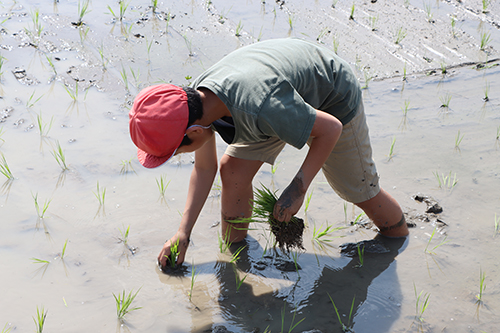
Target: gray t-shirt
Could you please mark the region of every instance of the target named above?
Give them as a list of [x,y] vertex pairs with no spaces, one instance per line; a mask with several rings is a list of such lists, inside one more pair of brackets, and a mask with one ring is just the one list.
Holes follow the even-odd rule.
[[310,135],[315,119],[315,109],[322,110],[336,117],[344,124],[350,121],[354,116],[361,99],[361,92],[357,81],[348,64],[337,56],[334,52],[315,44],[303,40],[290,38],[263,41],[239,49],[229,54],[198,77],[193,83],[193,88],[197,89],[201,87],[207,88],[216,94],[228,108],[233,118],[235,129],[235,136],[232,143],[259,142],[274,136],[299,149],[303,147]]

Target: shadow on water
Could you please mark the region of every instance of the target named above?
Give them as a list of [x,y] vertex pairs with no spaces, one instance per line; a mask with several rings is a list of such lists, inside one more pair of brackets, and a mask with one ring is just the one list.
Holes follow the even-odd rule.
[[[294,326],[293,332],[301,332],[315,330],[314,332],[366,332],[371,331],[388,332],[401,313],[400,306],[402,296],[397,276],[395,259],[408,243],[407,239],[390,239],[377,236],[375,240],[386,249],[385,253],[365,253],[362,267],[357,254],[351,257],[344,256],[336,260],[328,256],[318,256],[307,252],[299,256],[303,267],[296,271],[294,259],[278,252],[266,253],[256,240],[249,237],[244,242],[232,245],[230,250],[233,254],[244,246],[236,263],[218,261],[214,264],[216,277],[220,285],[218,303],[224,323],[217,323],[212,312],[212,322],[201,327],[194,327],[191,332],[266,332],[291,332]],[[251,275],[259,277],[264,280],[271,275],[278,276],[290,283],[289,287],[260,294],[254,292],[254,286],[250,279],[242,279]],[[193,318],[200,315],[200,309],[196,307],[192,311]],[[333,300],[340,316],[337,316],[332,300]],[[309,263],[321,263],[316,266]],[[234,275],[239,273],[239,279]]]

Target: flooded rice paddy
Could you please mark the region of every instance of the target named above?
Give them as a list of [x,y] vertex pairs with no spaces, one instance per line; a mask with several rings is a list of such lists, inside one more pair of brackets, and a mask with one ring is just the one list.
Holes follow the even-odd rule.
[[[273,332],[342,332],[342,325],[354,332],[496,332],[500,324],[500,274],[498,260],[500,229],[500,130],[499,1],[491,1],[485,9],[480,1],[237,1],[191,1],[159,2],[153,13],[152,1],[128,1],[122,19],[118,1],[90,1],[88,11],[82,14],[83,3],[62,0],[57,2],[7,1],[0,2],[0,165],[11,180],[0,173],[0,292],[0,330],[21,333],[34,330],[37,309],[47,313],[44,332],[263,332],[267,329]],[[309,39],[334,49],[351,64],[361,82],[374,153],[383,186],[399,201],[414,227],[406,241],[381,240],[382,253],[343,255],[338,248],[341,244],[372,239],[377,235],[359,212],[336,196],[319,174],[313,183],[307,213],[304,206],[298,215],[305,219],[304,251],[288,256],[272,249],[265,225],[253,226],[236,266],[229,262],[234,246],[221,253],[218,237],[220,181],[216,183],[193,232],[184,268],[177,274],[165,275],[156,267],[156,257],[164,241],[178,229],[193,157],[188,154],[154,170],[146,170],[137,162],[135,148],[128,135],[128,111],[139,88],[162,81],[184,85],[230,51],[259,40],[292,36]],[[306,153],[287,146],[274,169],[265,164],[254,180],[278,191],[286,187]],[[118,321],[114,295],[139,292],[130,307],[141,307]],[[413,199],[418,193],[441,205],[443,212],[425,213],[430,205]],[[317,241],[314,233],[329,226],[339,229]],[[163,196],[158,189],[162,177],[168,186]],[[218,143],[220,157],[226,147],[221,139]]]

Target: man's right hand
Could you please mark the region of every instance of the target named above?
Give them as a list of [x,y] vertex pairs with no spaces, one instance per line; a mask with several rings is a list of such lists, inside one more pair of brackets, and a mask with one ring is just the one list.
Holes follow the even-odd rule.
[[167,265],[167,257],[169,257],[171,253],[171,245],[178,243],[178,254],[176,262],[176,265],[181,265],[184,261],[185,256],[189,245],[189,235],[178,231],[173,237],[164,244],[162,249],[158,256],[158,261],[159,265],[163,268]]

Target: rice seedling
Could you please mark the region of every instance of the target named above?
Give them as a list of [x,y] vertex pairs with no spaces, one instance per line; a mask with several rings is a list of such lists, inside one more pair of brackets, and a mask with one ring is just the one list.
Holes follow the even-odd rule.
[[464,135],[461,135],[460,130],[458,130],[458,132],[455,138],[455,149],[460,150],[459,146],[462,141],[464,137]]
[[497,219],[497,215],[495,212],[494,223],[494,235],[498,234],[500,231],[500,215]]
[[37,123],[39,131],[40,136],[46,137],[51,128],[53,124],[54,117],[52,117],[50,123],[46,124],[43,123],[42,113],[40,112],[41,113],[37,114]]
[[480,267],[480,273],[479,288],[479,292],[476,296],[478,304],[479,303],[483,303],[483,294],[486,287],[485,280],[486,277],[485,272],[484,273]]
[[394,36],[394,43],[397,45],[399,45],[403,39],[407,36],[407,30],[402,27],[401,27],[397,29]]
[[497,127],[496,140],[500,140],[500,126]]
[[438,187],[441,188],[452,189],[457,185],[458,181],[456,177],[456,173],[455,172],[453,179],[451,176],[452,172],[450,171],[448,175],[441,174],[441,178],[439,175],[437,171],[433,173],[438,182]]
[[452,95],[448,93],[447,93],[443,96],[441,96],[439,97],[442,104],[441,104],[440,108],[449,108],[450,100],[451,102]]
[[62,149],[59,143],[59,141],[57,141],[57,149],[52,150],[52,154],[59,165],[63,171],[69,170],[69,169],[65,161],[65,157],[66,158]]
[[79,87],[77,80],[75,83],[75,87],[73,90],[70,85],[64,84],[63,86],[65,90],[74,102],[76,102],[78,101]]
[[79,14],[78,21],[73,25],[80,26],[85,23],[83,21],[84,16],[90,12],[89,6],[90,2],[90,0],[86,0],[84,1],[79,1],[78,4],[78,16]]
[[415,283],[414,285],[414,289],[416,300],[416,316],[415,318],[422,322],[424,321],[423,315],[429,304],[430,293],[425,293],[424,295],[423,289],[418,295],[417,293]]
[[316,39],[319,42],[321,42],[321,39],[329,32],[329,28],[327,27],[326,27],[322,29],[318,35]]
[[132,67],[129,67],[131,73],[134,80],[134,86],[137,88],[139,88],[141,83],[139,80],[140,78],[140,68],[137,68],[137,71],[134,71]]
[[486,81],[485,85],[483,89],[484,93],[483,101],[488,102],[489,100],[489,90],[490,86],[489,82]]
[[230,263],[235,264],[239,260],[241,252],[246,248],[246,245],[238,248],[231,257],[230,262]]
[[0,141],[5,142],[5,141],[2,137],[5,132],[4,133],[4,129],[2,126],[0,129]]
[[335,34],[332,36],[333,40],[333,49],[336,55],[337,54],[338,54],[339,41],[337,36]]
[[124,2],[126,1],[121,0],[120,2],[119,0],[119,10],[115,15],[115,13],[109,5],[107,7],[109,11],[115,20],[123,21],[125,14],[126,11],[128,7],[129,3]]
[[240,20],[237,25],[235,32],[235,36],[239,37],[240,35],[241,37],[242,28],[243,30],[243,25],[241,21],[242,20]]
[[406,119],[409,110],[410,108],[409,109],[410,104],[410,100],[405,100],[404,105],[405,106],[401,108],[403,113],[403,115]]
[[402,79],[403,81],[407,81],[407,73],[406,64],[407,66],[406,60],[403,68],[403,75]]
[[219,175],[215,180],[212,186],[211,191],[214,191],[219,192],[219,196],[222,189],[221,180]]
[[452,35],[455,39],[456,37],[456,18],[453,14],[451,17],[451,27]]
[[2,333],[9,333],[11,331],[11,327],[7,327],[8,324],[6,323],[1,332]]
[[[290,325],[288,331],[288,333],[291,333],[301,322],[305,320],[305,318],[303,318],[297,322],[295,324],[295,320],[297,312],[297,308],[295,308]],[[283,309],[281,312],[281,321],[282,319],[281,326],[281,331],[279,332],[283,333],[286,332],[285,329],[285,319],[286,305],[285,303]]]
[[26,103],[26,107],[28,108],[32,108],[43,96],[43,94],[36,99],[34,99],[34,96],[36,91],[35,89],[28,99]]
[[290,30],[293,30],[293,19],[294,19],[293,15],[289,14],[288,17],[288,22]]
[[133,302],[141,288],[139,288],[133,295],[133,290],[129,292],[128,296],[125,291],[124,289],[121,294],[115,295],[113,292],[113,296],[115,300],[116,304],[117,318],[122,321],[125,316],[126,315],[132,311],[134,311],[143,308],[141,307],[131,307],[132,302]]
[[389,161],[395,156],[394,149],[396,141],[396,137],[394,136],[391,143],[389,152],[388,157],[388,161]]
[[437,228],[434,228],[433,232],[432,232],[430,237],[424,250],[424,252],[431,254],[435,254],[434,250],[447,243],[448,243],[447,238],[447,236],[438,244],[435,246],[430,250],[428,248],[432,240],[436,233]]
[[280,161],[276,161],[272,166],[271,164],[271,172],[273,176],[276,172],[278,168],[278,166],[281,162]]
[[349,315],[347,325],[344,324],[342,320],[341,316],[333,300],[329,294],[330,293],[327,293],[330,299],[332,304],[334,307],[335,311],[343,332],[353,332],[350,326],[351,326],[351,321],[354,308],[355,298],[355,296],[354,296],[352,301]]
[[124,225],[122,230],[122,228],[119,228],[120,234],[121,234],[121,238],[119,238],[120,242],[121,242],[126,245],[127,245],[128,241],[129,233],[130,229],[130,225],[125,229]]
[[364,257],[365,249],[364,244],[362,248],[358,245],[357,248],[358,257],[359,263],[357,267],[362,267],[364,263]]
[[60,257],[62,261],[64,258],[65,254],[68,241],[68,240],[67,238],[63,246]]
[[370,74],[368,69],[364,68],[363,72],[364,78],[364,85],[360,88],[363,89],[368,89],[369,82],[371,81],[373,77],[372,78],[371,74]]
[[440,63],[441,71],[441,72],[443,75],[447,73],[446,63],[444,61]]
[[197,277],[199,273],[195,272],[197,271],[197,268],[196,268],[193,263],[191,271],[191,273],[190,292],[188,293],[189,297],[189,301],[191,301],[193,293],[193,290],[196,278]]
[[[325,242],[331,242],[332,240],[330,237],[332,233],[347,228],[345,227],[334,227],[331,225],[327,224],[325,228],[321,227],[317,228],[314,225],[312,239],[310,239],[320,245]],[[338,237],[344,237],[342,236],[335,236]],[[347,221],[347,216],[346,219]]]
[[[263,26],[261,26],[258,37],[257,36],[257,41],[260,41],[262,39],[263,33]],[[1,72],[0,74],[1,76]]]
[[45,311],[43,305],[41,309],[38,308],[38,305],[37,307],[37,312],[36,317],[33,317],[34,322],[36,327],[36,332],[38,333],[42,333],[44,328],[48,311]]
[[42,220],[45,216],[45,214],[50,204],[51,200],[45,200],[43,207],[40,207],[38,200],[38,193],[35,194],[31,193],[34,200],[34,203],[38,217]]
[[14,178],[14,177],[9,167],[5,157],[3,153],[0,152],[1,157],[0,160],[0,173],[1,173],[9,180],[13,180]]
[[167,265],[170,265],[171,268],[175,268],[176,267],[176,263],[177,257],[179,253],[179,241],[178,239],[175,243],[171,244],[170,249],[170,254],[169,256],[165,256],[167,259]]
[[226,231],[226,235],[225,239],[224,238],[222,238],[218,231],[218,241],[220,253],[224,253],[229,249],[232,244],[231,242],[227,242],[224,240],[226,239],[229,239],[230,233],[231,233],[230,228],[227,228]]
[[43,264],[45,265],[50,264],[50,261],[45,260],[37,258],[32,257],[31,259],[33,263],[38,264]]
[[122,65],[122,70],[120,72],[121,77],[127,91],[129,90],[129,84],[128,80],[127,73],[124,67]]
[[428,3],[427,4],[424,0],[423,3],[424,10],[425,12],[427,17],[427,21],[430,23],[435,23],[435,20],[433,19],[432,6],[430,2]]
[[481,39],[480,46],[480,50],[484,51],[487,46],[491,41],[491,34],[487,32],[481,32],[481,36],[480,34]]
[[290,251],[291,248],[303,249],[302,240],[302,236],[304,228],[304,224],[303,220],[293,216],[289,222],[278,222],[273,215],[274,206],[278,199],[272,191],[262,185],[262,189],[256,189],[254,193],[253,208],[253,214],[248,222],[262,222],[269,223],[272,232],[280,249]]
[[313,190],[306,196],[304,212],[307,213],[312,197],[314,190]]
[[102,43],[101,44],[100,48],[99,46],[98,49],[99,54],[101,61],[101,63],[103,70],[106,70],[106,67],[109,61],[109,60],[105,58],[104,53],[104,47]]
[[488,6],[491,4],[491,0],[482,0],[482,13],[486,14],[487,12],[488,14]]
[[161,198],[165,196],[165,193],[170,183],[170,179],[167,183],[166,176],[167,175],[162,175],[158,178],[156,178],[157,187],[158,187],[160,194]]
[[149,42],[146,36],[147,55],[148,60],[149,64],[151,61],[150,57],[152,45],[153,45],[154,39],[153,39],[150,41]]
[[248,274],[247,274],[242,278],[240,278],[240,275],[238,270],[236,266],[237,265],[232,264],[233,271],[235,275],[236,287],[236,292],[238,292],[246,278],[247,278]]
[[151,5],[152,13],[156,13],[158,2],[158,0],[151,0]]
[[338,0],[332,0],[332,8],[336,8],[336,6],[338,2]]
[[37,8],[36,8],[32,11],[30,11],[30,15],[32,20],[33,26],[33,32],[35,36],[39,38],[40,37],[43,30],[43,26],[41,22],[40,21],[40,10]]
[[97,185],[96,190],[97,188],[96,192],[93,192],[97,199],[98,199],[100,207],[101,206],[103,206],[105,201],[106,188],[105,187],[101,187],[100,188],[99,183],[97,180]]
[[295,269],[298,275],[298,279],[300,279],[300,272],[299,274],[300,267],[298,263],[299,252],[297,251],[292,251],[291,253],[292,261],[293,259]]
[[192,43],[191,39],[188,38],[187,35],[184,34],[183,37],[187,48],[189,53],[188,55],[191,57],[194,56],[193,47],[192,48]]
[[55,75],[57,75],[57,72],[55,66],[53,62],[52,57],[50,57],[47,55],[46,54],[46,59],[54,74]]
[[377,29],[377,23],[379,18],[378,14],[377,16],[369,16],[369,20],[370,26],[372,31],[376,31]]
[[78,30],[79,31],[80,41],[83,46],[85,40],[86,40],[88,33],[91,30],[89,29],[91,28],[87,27],[80,26]]
[[132,158],[128,160],[122,160],[121,163],[121,167],[120,174],[126,174],[130,172],[136,173],[132,165],[132,159],[134,158]]
[[348,206],[347,202],[344,201],[343,206],[344,215],[345,219],[345,224],[349,223],[348,222],[347,211],[347,206]]
[[3,71],[2,70],[6,60],[7,60],[6,58],[1,55],[0,56],[0,81],[3,74]]
[[355,4],[355,2],[353,1],[350,12],[349,20],[354,20]]
[[363,212],[359,214],[355,217],[354,221],[350,221],[352,222],[349,224],[354,225],[355,225],[359,223],[361,220],[361,218],[366,214]]

